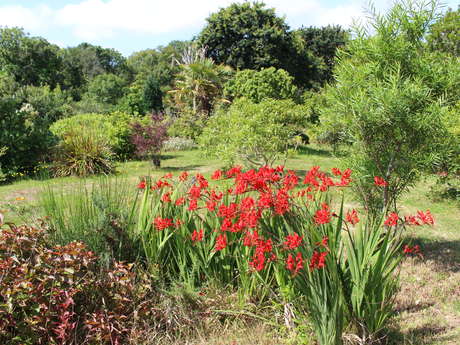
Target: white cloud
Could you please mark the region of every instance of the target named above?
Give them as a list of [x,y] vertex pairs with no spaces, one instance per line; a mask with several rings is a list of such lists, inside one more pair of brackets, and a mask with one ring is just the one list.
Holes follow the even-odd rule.
[[11,6],[6,6],[0,7],[0,25],[5,26],[11,27],[16,26],[22,27],[26,30],[36,31],[46,29],[50,24],[50,19],[53,15],[53,11],[48,7],[44,5],[37,7],[33,9],[21,6],[13,5]]

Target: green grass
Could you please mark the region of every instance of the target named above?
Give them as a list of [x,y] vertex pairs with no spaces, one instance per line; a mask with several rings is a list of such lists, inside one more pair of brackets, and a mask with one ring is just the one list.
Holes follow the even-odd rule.
[[[460,345],[460,209],[458,204],[451,201],[433,202],[428,196],[430,186],[434,183],[434,179],[429,178],[419,183],[402,198],[401,203],[404,215],[419,210],[430,209],[435,218],[436,224],[433,228],[424,227],[419,229],[413,228],[407,233],[423,249],[423,258],[408,258],[401,267],[401,289],[397,298],[398,315],[393,321],[389,344],[426,345]],[[0,186],[0,212],[4,213],[6,221],[18,223],[29,222],[44,214],[38,206],[38,193],[47,185],[58,190],[70,189],[82,183],[81,179],[72,177],[45,180],[26,179],[9,185]],[[161,176],[169,172],[178,174],[182,171],[199,172],[208,177],[217,168],[222,168],[222,163],[218,160],[210,160],[201,156],[198,150],[164,153],[161,169],[155,170],[148,161],[133,161],[117,164],[118,177],[134,187],[141,177],[146,175]],[[280,333],[260,320],[247,324],[223,325],[213,331],[198,334],[196,339],[187,339],[187,344],[193,345],[212,344],[232,345],[237,344],[296,344],[288,340],[289,336]],[[318,147],[305,148],[297,155],[286,160],[285,166],[301,173],[317,164],[325,170],[340,164],[338,159],[332,156],[329,151]],[[89,184],[96,181],[100,177],[93,177],[83,181]],[[277,322],[282,324],[282,318],[278,318]]]

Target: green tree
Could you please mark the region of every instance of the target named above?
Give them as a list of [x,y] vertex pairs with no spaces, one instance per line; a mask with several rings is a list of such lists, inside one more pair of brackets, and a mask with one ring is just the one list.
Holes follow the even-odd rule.
[[295,97],[297,89],[293,83],[293,78],[285,71],[281,69],[275,69],[273,66],[259,71],[249,70],[238,71],[235,76],[226,83],[224,90],[225,95],[231,98],[236,98],[245,97],[256,103],[258,103],[267,98],[278,99],[286,99]]
[[430,27],[430,34],[427,39],[430,47],[433,50],[437,50],[449,53],[456,56],[460,56],[460,5],[456,11],[449,8],[445,15],[443,16]]
[[[356,39],[350,42],[346,51],[340,51],[335,75],[336,85],[327,87],[325,93],[326,103],[321,112],[321,120],[326,130],[340,124],[346,140],[351,140],[350,156],[346,164],[354,169],[357,189],[367,207],[377,211],[396,206],[397,198],[412,185],[424,170],[435,162],[447,133],[443,118],[453,100],[458,99],[459,80],[459,66],[451,57],[430,53],[426,48],[425,42],[428,25],[437,15],[436,1],[415,6],[412,1],[398,1],[386,15],[374,14],[370,23],[375,32],[372,36],[365,30],[358,27],[355,33]],[[374,176],[380,176],[389,184],[382,188],[372,184]]]
[[267,99],[259,103],[254,103],[246,99],[237,99],[227,111],[221,109],[212,116],[199,139],[199,143],[205,154],[216,157],[229,165],[238,160],[255,165],[272,165],[280,155],[286,153],[288,148],[299,129],[304,127],[308,109],[301,105],[297,105],[291,100],[279,100]]
[[265,68],[272,67],[285,69],[294,77],[297,84],[310,87],[310,75],[313,71],[314,62],[311,55],[305,52],[292,35],[284,19],[276,16],[274,9],[267,9],[263,3],[257,2],[245,2],[241,4],[233,4],[211,15],[207,20],[207,25],[200,34],[197,41],[198,45],[207,48],[207,56],[218,64],[225,64],[237,70],[249,69],[258,70]]
[[295,32],[301,37],[305,45],[305,49],[309,51],[322,62],[322,68],[317,68],[318,73],[317,80],[320,85],[331,80],[336,57],[337,49],[344,46],[348,39],[348,32],[344,30],[339,26],[332,26],[328,25],[328,26],[318,28],[316,27],[302,27]]
[[87,87],[87,92],[84,96],[96,100],[97,102],[110,104],[115,105],[118,101],[124,94],[124,88],[126,85],[126,81],[122,78],[116,75],[112,74],[100,74],[90,81]]
[[40,37],[31,37],[21,29],[17,28],[0,28],[0,69],[12,75],[19,84],[39,86],[46,84],[53,88],[57,86],[60,81],[60,72],[62,65],[62,61],[59,55],[59,47],[51,44],[46,40]]
[[161,90],[161,86],[158,80],[152,75],[148,77],[148,78],[144,86],[144,92],[143,97],[146,107],[148,111],[153,111],[157,112],[163,110],[163,94]]

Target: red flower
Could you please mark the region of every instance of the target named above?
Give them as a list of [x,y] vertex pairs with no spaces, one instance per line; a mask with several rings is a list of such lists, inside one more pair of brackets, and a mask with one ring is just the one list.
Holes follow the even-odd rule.
[[322,242],[317,242],[316,245],[318,246],[322,246],[326,248],[327,248],[328,244],[328,240],[329,240],[328,236],[324,236],[321,241]]
[[424,214],[422,211],[418,211],[417,214],[418,218],[422,221],[423,224],[432,225],[434,225],[434,219],[430,211],[428,209]]
[[214,172],[211,177],[211,179],[216,180],[218,180],[222,178],[223,174],[221,170],[218,170],[214,171]]
[[257,243],[259,239],[259,236],[257,230],[254,230],[252,233],[249,231],[246,232],[243,242],[243,245],[246,246],[250,247],[251,246],[255,246]]
[[386,182],[383,178],[382,178],[378,176],[375,176],[374,179],[374,184],[377,186],[383,187],[388,186],[387,180]]
[[325,259],[328,253],[327,251],[324,252],[320,252],[314,251],[311,258],[309,267],[311,272],[312,271],[315,269],[320,269],[324,267],[325,267]]
[[303,261],[302,254],[299,252],[298,252],[295,258],[291,255],[293,254],[289,254],[286,260],[286,268],[290,271],[291,271],[293,275],[297,274],[302,268],[303,270]]
[[193,211],[197,209],[197,201],[196,199],[192,199],[191,201],[190,199],[189,206],[188,210],[190,211]]
[[249,262],[249,265],[254,268],[258,272],[264,269],[265,263],[265,256],[264,252],[255,250],[256,251],[253,257],[252,261]]
[[215,251],[219,251],[225,249],[227,245],[227,238],[225,234],[219,234],[221,235],[217,236],[215,244]]
[[336,176],[338,176],[342,175],[341,171],[337,168],[332,168],[332,174]]
[[175,205],[178,206],[183,205],[185,203],[185,199],[184,197],[180,197],[182,198],[178,198],[175,202]]
[[413,225],[418,226],[422,224],[417,220],[417,218],[415,216],[405,216],[405,222],[409,225]]
[[412,254],[421,255],[420,245],[416,245],[415,246],[411,248],[410,246],[406,245],[405,245],[403,249],[403,252],[406,254]]
[[144,180],[140,182],[137,186],[138,189],[145,189],[146,185],[146,181]]
[[291,235],[287,235],[286,238],[285,242],[283,243],[286,249],[294,249],[298,247],[301,243],[303,239],[304,238],[300,236],[296,233],[295,233]]
[[194,242],[198,242],[203,240],[203,229],[198,230],[200,231],[194,230],[191,236],[191,240]]
[[164,219],[160,217],[156,217],[158,218],[155,218],[154,223],[155,228],[160,231],[173,226],[174,225],[171,219],[166,218]]
[[166,192],[168,193],[163,194],[161,198],[161,201],[167,203],[171,202],[170,193],[171,192]]
[[197,199],[201,197],[201,188],[198,186],[193,185],[189,190],[188,193],[191,199]]
[[397,214],[397,213],[392,212],[394,213],[390,213],[390,214],[386,220],[385,220],[384,224],[388,226],[396,226],[398,222],[399,218]]
[[317,211],[314,217],[314,219],[315,223],[319,225],[322,224],[326,224],[330,222],[331,217],[330,210],[329,206],[325,203],[323,203],[321,209]]
[[206,208],[210,211],[214,211],[217,205],[218,204],[214,201],[207,201],[206,204]]
[[185,171],[181,173],[179,177],[179,180],[183,182],[187,180],[189,175],[186,171]]
[[351,223],[349,224],[356,225],[359,221],[358,214],[356,210],[354,208],[352,211],[348,211],[345,218],[346,222]]

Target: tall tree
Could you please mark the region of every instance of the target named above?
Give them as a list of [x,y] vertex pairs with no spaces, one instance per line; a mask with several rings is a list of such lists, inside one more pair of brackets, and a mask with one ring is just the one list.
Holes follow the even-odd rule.
[[446,52],[456,56],[460,56],[460,4],[456,11],[450,9],[436,22],[430,27],[430,34],[427,39],[431,49]]

